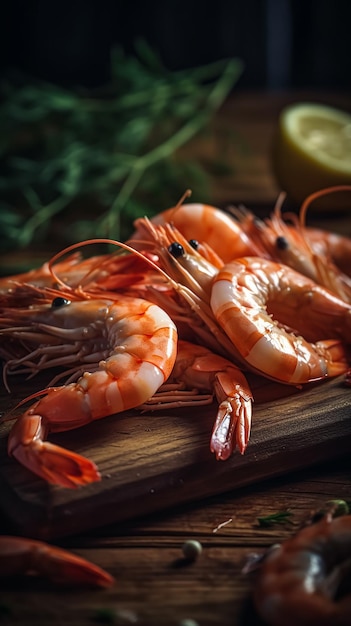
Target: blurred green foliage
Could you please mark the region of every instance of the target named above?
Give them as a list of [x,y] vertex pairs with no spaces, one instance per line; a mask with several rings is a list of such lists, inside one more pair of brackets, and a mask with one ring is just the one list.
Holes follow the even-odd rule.
[[92,92],[79,88],[74,90],[22,76],[8,78],[2,82],[0,113],[0,228],[2,249],[12,249],[43,241],[54,231],[56,238],[66,244],[92,237],[110,237],[123,240],[131,233],[133,219],[143,215],[151,215],[176,203],[187,188],[201,189],[202,201],[206,199],[207,176],[199,164],[175,158],[177,150],[204,128],[232,89],[242,71],[241,62],[236,59],[220,61],[200,68],[174,72],[164,68],[156,53],[141,41],[137,47],[138,54],[126,58],[122,50],[114,50],[111,61],[111,78],[109,84]]

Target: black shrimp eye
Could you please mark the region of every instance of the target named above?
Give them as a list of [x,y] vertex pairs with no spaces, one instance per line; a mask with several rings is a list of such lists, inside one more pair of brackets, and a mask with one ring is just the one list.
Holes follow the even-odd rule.
[[189,242],[190,246],[194,249],[197,250],[199,247],[199,242],[195,239],[190,239]]
[[185,252],[183,246],[178,242],[173,242],[168,248],[168,250],[173,257],[178,258],[182,256],[184,256]]
[[287,248],[288,250],[289,244],[287,240],[284,236],[278,236],[276,239],[276,245],[277,249],[282,250],[286,250]]
[[57,308],[70,304],[70,300],[67,299],[62,297],[56,297],[52,302],[51,306],[53,307],[51,308]]

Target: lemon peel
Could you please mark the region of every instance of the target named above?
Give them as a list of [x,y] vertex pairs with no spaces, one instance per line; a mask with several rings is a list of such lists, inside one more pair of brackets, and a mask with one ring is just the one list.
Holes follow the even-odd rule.
[[[288,106],[281,112],[273,141],[272,160],[273,172],[281,189],[286,192],[289,199],[296,205],[301,205],[308,196],[315,192],[328,187],[351,185],[351,115],[343,111],[326,105],[308,102],[300,102]],[[351,193],[345,191],[337,194],[324,195],[313,204],[318,208],[330,210],[343,210],[351,208]]]

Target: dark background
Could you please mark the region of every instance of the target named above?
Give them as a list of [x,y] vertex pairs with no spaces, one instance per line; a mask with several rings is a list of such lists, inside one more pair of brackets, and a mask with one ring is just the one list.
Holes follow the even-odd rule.
[[172,70],[205,64],[216,59],[240,57],[245,65],[245,70],[237,87],[252,89],[325,88],[345,91],[350,89],[351,63],[351,4],[350,0],[253,0],[231,1],[157,0],[146,2],[99,0],[63,0],[59,2],[47,0],[12,0],[2,5],[0,25],[0,53],[2,74],[11,66],[39,77],[66,85],[80,84],[90,87],[100,85],[108,79],[109,57],[113,45],[122,45],[127,52],[132,52],[135,39],[143,36],[158,52],[165,65]]

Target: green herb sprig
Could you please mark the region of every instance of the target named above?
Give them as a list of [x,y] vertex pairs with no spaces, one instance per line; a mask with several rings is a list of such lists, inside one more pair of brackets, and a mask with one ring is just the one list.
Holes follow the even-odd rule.
[[291,518],[293,514],[289,511],[280,511],[273,513],[266,516],[262,516],[257,518],[258,523],[260,527],[267,528],[271,527],[277,524],[293,523],[292,522]]
[[206,198],[207,175],[199,165],[177,159],[177,151],[204,128],[229,94],[241,74],[243,64],[237,59],[220,61],[203,67],[175,72],[166,69],[155,52],[140,41],[135,55],[127,57],[121,49],[114,50],[111,61],[111,79],[107,85],[92,92],[82,88],[70,89],[22,76],[3,81],[0,110],[0,232],[3,238],[2,248],[27,246],[36,241],[43,241],[55,224],[55,236],[68,243],[91,237],[110,237],[123,239],[130,235],[133,219],[146,214],[153,214],[174,204],[187,188],[193,188],[193,198],[200,189],[203,202]]

